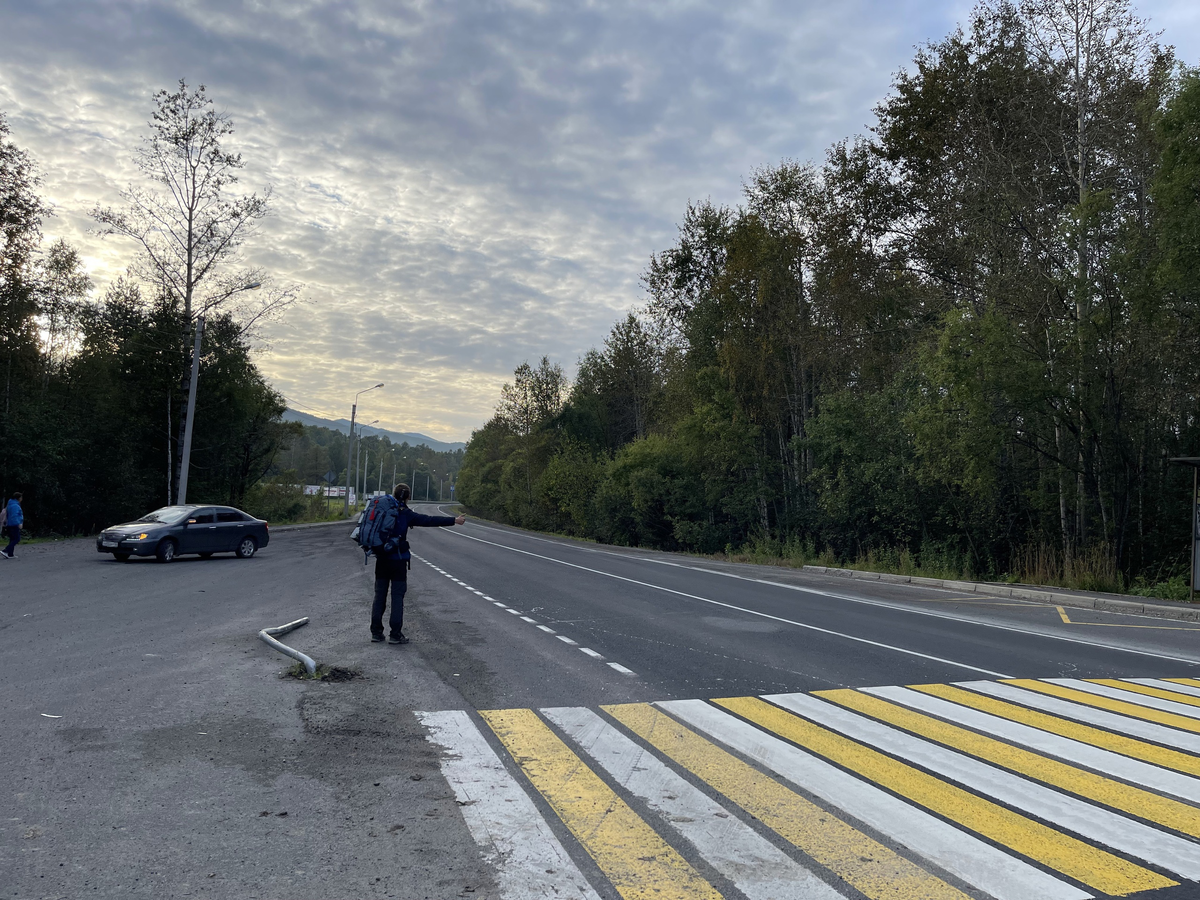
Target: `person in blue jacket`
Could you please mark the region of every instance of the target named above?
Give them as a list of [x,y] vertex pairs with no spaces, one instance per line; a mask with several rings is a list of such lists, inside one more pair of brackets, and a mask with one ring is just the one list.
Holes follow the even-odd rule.
[[411,557],[406,537],[408,529],[413,526],[440,527],[465,524],[465,516],[430,516],[415,512],[406,505],[412,490],[404,483],[395,486],[393,495],[400,504],[396,531],[384,545],[383,552],[376,555],[375,587],[371,618],[371,640],[378,643],[384,640],[383,615],[386,607],[389,585],[391,589],[391,607],[388,644],[405,644],[410,641],[402,632],[405,593],[407,586],[407,574]]
[[5,558],[10,559],[14,558],[14,549],[20,538],[21,527],[23,523],[23,513],[20,501],[24,498],[21,492],[15,492],[8,502],[6,510],[6,521],[5,525],[9,539],[8,543],[2,552]]

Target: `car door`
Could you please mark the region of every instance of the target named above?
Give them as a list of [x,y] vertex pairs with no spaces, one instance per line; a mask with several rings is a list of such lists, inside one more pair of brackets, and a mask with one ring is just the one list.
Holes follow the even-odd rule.
[[235,550],[242,537],[246,532],[249,524],[246,516],[238,510],[227,508],[216,508],[216,535],[215,542],[217,551],[230,551]]
[[201,508],[194,511],[188,519],[181,538],[180,553],[195,553],[212,552],[216,549],[215,544],[217,537],[216,510],[212,508]]

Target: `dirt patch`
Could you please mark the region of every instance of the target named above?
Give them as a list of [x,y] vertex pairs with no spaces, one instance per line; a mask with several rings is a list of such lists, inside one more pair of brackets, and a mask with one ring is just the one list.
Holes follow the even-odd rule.
[[362,671],[355,668],[319,665],[314,674],[309,674],[302,663],[298,663],[285,672],[283,676],[303,680],[315,680],[325,682],[347,682],[366,678]]

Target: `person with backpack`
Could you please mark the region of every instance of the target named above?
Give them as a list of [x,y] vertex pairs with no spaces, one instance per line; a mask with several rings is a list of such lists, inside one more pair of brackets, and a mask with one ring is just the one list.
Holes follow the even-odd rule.
[[7,534],[9,539],[7,546],[1,552],[6,559],[14,558],[15,545],[19,542],[21,529],[23,522],[23,514],[21,503],[23,496],[21,492],[14,492],[4,511],[4,530]]
[[431,516],[415,512],[406,505],[412,490],[404,483],[395,486],[392,496],[379,497],[369,509],[360,528],[360,542],[370,554],[376,555],[375,586],[370,626],[372,642],[382,642],[384,638],[383,616],[390,586],[392,604],[389,619],[389,644],[405,644],[410,641],[402,632],[407,576],[411,558],[407,536],[409,527],[441,527],[465,524],[465,516]]

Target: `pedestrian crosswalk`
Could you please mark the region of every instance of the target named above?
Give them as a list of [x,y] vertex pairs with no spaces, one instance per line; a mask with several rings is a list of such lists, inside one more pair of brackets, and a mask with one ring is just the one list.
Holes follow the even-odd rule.
[[442,752],[442,768],[475,839],[496,870],[500,896],[514,900],[740,898],[748,900],[967,900],[1066,900],[1124,896],[1200,897],[1200,680],[1133,678],[978,681],[580,707],[424,712],[417,714]]

